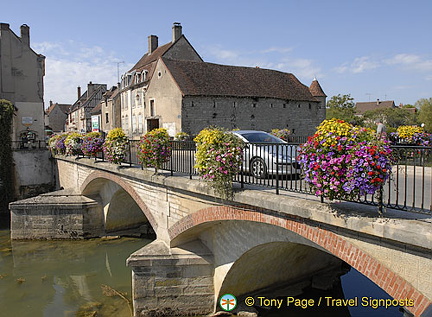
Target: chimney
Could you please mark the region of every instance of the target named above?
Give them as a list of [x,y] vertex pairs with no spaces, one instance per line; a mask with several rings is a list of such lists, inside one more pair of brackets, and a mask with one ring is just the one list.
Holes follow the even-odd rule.
[[21,38],[22,42],[28,46],[30,46],[30,41],[29,26],[25,24],[24,23],[21,27]]
[[377,101],[377,107],[380,103],[380,100],[378,98]]
[[78,97],[77,100],[79,100],[81,96],[81,88],[79,85],[77,88],[77,93]]
[[158,47],[158,37],[155,35],[152,35],[148,36],[148,54],[150,54],[155,51]]
[[174,22],[172,29],[172,43],[173,43],[179,39],[182,35],[182,28],[181,23],[177,22]]
[[89,98],[91,96],[95,89],[94,88],[95,85],[90,81],[88,84],[87,93],[87,98]]

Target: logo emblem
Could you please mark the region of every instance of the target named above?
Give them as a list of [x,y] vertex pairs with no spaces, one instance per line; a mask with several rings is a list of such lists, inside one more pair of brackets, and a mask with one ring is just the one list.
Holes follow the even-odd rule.
[[226,311],[232,311],[237,305],[237,300],[235,296],[230,294],[224,294],[220,299],[219,304],[222,309]]

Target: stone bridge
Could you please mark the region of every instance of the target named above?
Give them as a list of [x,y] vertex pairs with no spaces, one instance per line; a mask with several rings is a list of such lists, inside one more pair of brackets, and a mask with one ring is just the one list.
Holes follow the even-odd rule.
[[61,158],[56,159],[58,174],[58,183],[64,190],[11,204],[12,238],[69,238],[99,236],[127,229],[145,230],[153,228],[157,239],[130,256],[127,263],[132,269],[134,311],[136,316],[187,314],[206,314],[218,310],[218,300],[222,294],[230,293],[240,298],[245,294],[255,296],[278,285],[293,285],[282,294],[297,294],[298,290],[308,285],[321,286],[338,277],[346,263],[370,279],[395,299],[408,301],[404,308],[416,316],[432,316],[432,234],[430,217],[387,210],[383,217],[379,217],[375,207],[350,203],[322,203],[314,197],[287,193],[277,196],[271,191],[247,189],[237,189],[233,201],[224,201],[215,197],[212,190],[200,180],[162,174],[154,175],[151,171],[123,167],[87,159]]

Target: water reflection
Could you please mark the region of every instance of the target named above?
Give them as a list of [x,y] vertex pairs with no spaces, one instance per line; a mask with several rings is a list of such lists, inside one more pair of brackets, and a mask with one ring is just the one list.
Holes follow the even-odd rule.
[[127,301],[118,296],[110,296],[100,288],[104,285],[122,294],[128,294],[124,297],[130,300],[131,288],[131,271],[125,264],[126,258],[135,251],[151,241],[149,240],[126,238],[114,240],[105,240],[99,239],[80,241],[10,241],[8,230],[0,230],[0,306],[2,310],[1,316],[94,316],[96,311],[98,316],[131,316]]
[[[106,240],[98,239],[79,241],[11,241],[7,221],[2,224],[0,220],[0,316],[59,317],[57,316],[71,317],[78,316],[127,317],[131,316],[127,301],[118,296],[108,296],[110,289],[103,291],[102,286],[106,285],[116,292],[127,294],[125,298],[130,299],[131,291],[131,270],[124,264],[129,255],[150,242],[150,240],[126,238],[115,240]],[[350,298],[368,296],[375,298],[391,298],[372,282],[352,268],[332,290],[322,291],[310,288],[296,298],[312,299],[330,295],[334,298]],[[386,309],[382,308],[376,309],[360,307],[343,307],[339,309],[306,309],[285,307],[285,309],[261,310],[259,316],[270,317],[295,316],[352,316],[385,317],[402,316],[397,308]]]

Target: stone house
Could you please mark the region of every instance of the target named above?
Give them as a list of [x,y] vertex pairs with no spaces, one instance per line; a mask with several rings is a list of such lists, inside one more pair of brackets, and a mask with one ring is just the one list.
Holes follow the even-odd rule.
[[[172,30],[172,41],[159,47],[158,37],[154,35],[148,36],[148,50],[136,64],[126,73],[122,77],[120,89],[121,101],[121,126],[129,137],[133,139],[137,139],[145,132],[159,127],[162,121],[161,114],[155,112],[154,99],[146,97],[149,84],[155,75],[155,68],[158,61],[162,57],[179,60],[184,60],[202,62],[201,58],[186,38],[182,33],[182,26],[178,23],[174,23]],[[158,72],[155,77],[159,77]]]
[[112,129],[121,126],[121,98],[120,91],[117,86],[114,86],[104,94],[102,99],[100,102],[101,106],[100,109],[101,113],[100,124],[100,131],[107,132]]
[[131,138],[137,138],[147,131],[160,127],[166,128],[172,137],[179,131],[194,135],[204,128],[213,125],[221,126],[230,129],[248,129],[265,130],[289,128],[296,135],[310,135],[325,117],[326,96],[317,80],[313,81],[310,87],[303,85],[293,74],[255,67],[245,67],[221,65],[204,62],[182,33],[182,29],[180,23],[174,23],[171,42],[158,48],[157,36],[151,35],[148,39],[148,51],[132,69],[122,76],[121,91],[121,126]]
[[24,24],[20,27],[20,36],[17,36],[10,28],[9,24],[5,23],[0,23],[0,99],[5,99],[11,101],[17,110],[14,117],[12,141],[20,141],[23,136],[29,134],[29,129],[34,140],[44,140],[44,85],[43,80],[45,73],[45,56],[37,53],[30,47],[30,29],[28,25]]
[[61,132],[65,131],[65,124],[71,104],[62,104],[54,103],[50,100],[50,105],[48,109],[46,109],[45,114],[45,123],[46,127],[51,129],[55,133]]
[[289,128],[294,134],[303,136],[313,134],[317,125],[325,118],[326,96],[317,80],[313,81],[310,87],[303,85],[293,74],[255,67],[245,67],[221,65],[210,63],[168,59],[161,56],[155,68],[155,75],[148,85],[145,102],[151,105],[153,115],[159,119],[159,124],[168,129],[171,136],[181,131],[194,135],[204,128],[213,125],[224,127],[228,129],[249,129],[269,131],[276,128],[280,129]]
[[81,88],[79,87],[77,88],[78,98],[76,102],[70,107],[66,121],[66,131],[74,131],[84,133],[92,131],[91,112],[99,103],[103,98],[104,93],[107,91],[107,84],[93,84],[91,81],[87,86],[87,91],[81,95]]

